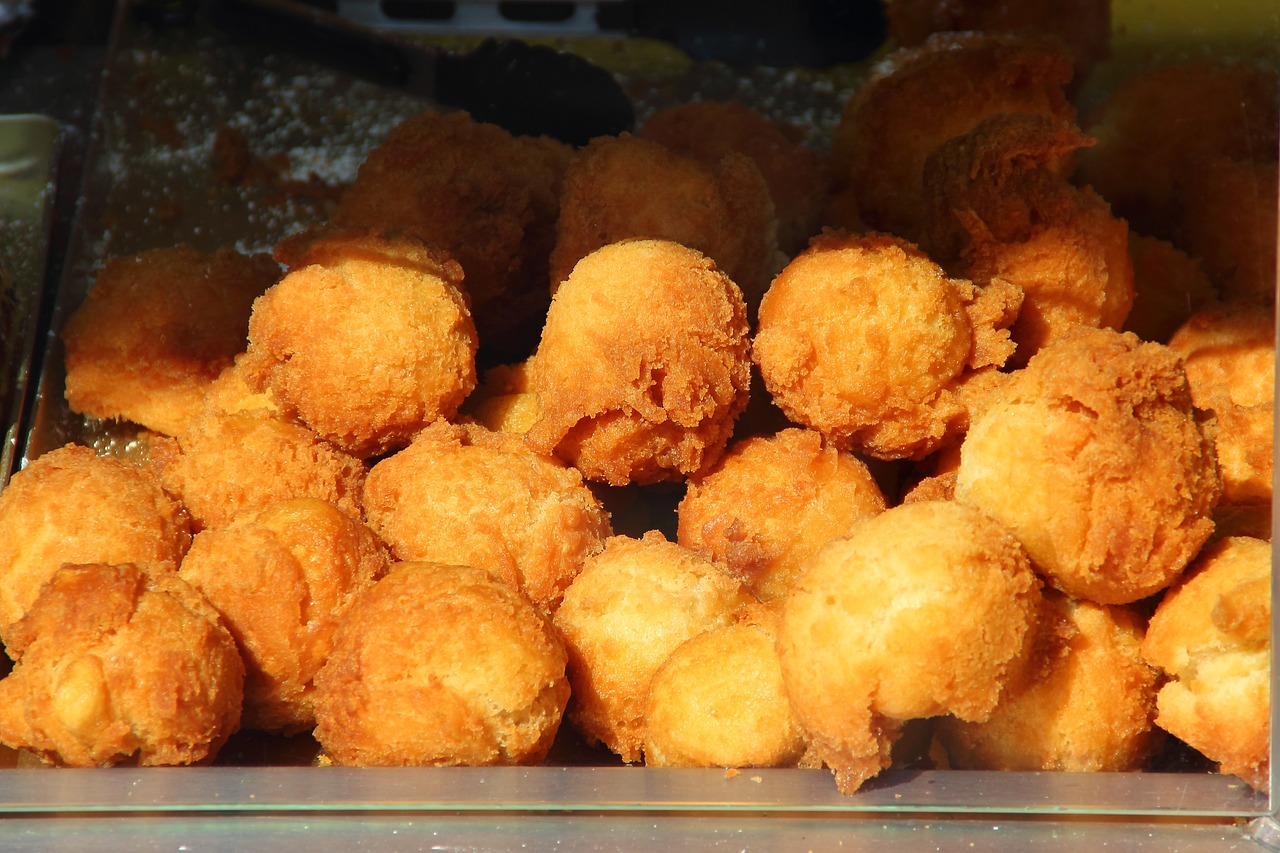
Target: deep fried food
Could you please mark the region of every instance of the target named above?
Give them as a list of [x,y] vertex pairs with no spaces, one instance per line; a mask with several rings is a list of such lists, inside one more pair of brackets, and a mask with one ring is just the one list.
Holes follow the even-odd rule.
[[523,594],[480,568],[410,562],[394,564],[390,573],[358,597],[340,624],[330,657],[316,677],[316,737],[328,758],[341,765],[490,765],[535,764],[543,760],[552,745],[569,696],[564,645],[544,617]]
[[135,758],[139,765],[193,764],[211,759],[239,726],[244,668],[234,641],[211,606],[196,590],[172,573],[150,574],[136,565],[66,564],[55,573],[27,614],[10,629],[9,648],[18,660],[12,673],[0,682],[0,743],[33,751],[49,762],[80,767],[104,766]]
[[925,159],[943,142],[965,133],[990,116],[1002,113],[1031,112],[1073,122],[1076,115],[1063,90],[1074,74],[1071,57],[1056,39],[962,33],[931,35],[920,46],[897,50],[875,69],[871,78],[850,99],[833,134],[832,156],[845,191],[855,196],[859,213],[868,226],[916,241],[924,239],[928,203],[922,186]]
[[198,413],[205,389],[245,346],[251,304],[280,276],[279,266],[267,255],[245,255],[226,248],[207,253],[182,244],[106,261],[83,303],[68,320],[62,332],[66,356],[66,398],[72,411],[100,418],[128,420],[164,434],[178,435]]
[[331,651],[335,629],[355,595],[384,575],[390,561],[385,547],[369,529],[325,501],[300,497],[244,512],[222,527],[204,530],[196,536],[179,569],[179,576],[199,590],[222,616],[243,655],[246,668],[242,728],[290,734],[311,729],[315,723],[313,678]]
[[964,439],[955,488],[955,499],[978,506],[1010,527],[1024,544],[1037,568],[1056,587],[1070,595],[1104,604],[1127,604],[1157,592],[1175,580],[1213,531],[1211,513],[1222,491],[1212,444],[1196,418],[1181,361],[1167,346],[1143,342],[1131,334],[1079,326],[1044,348],[997,392],[995,401],[974,419]]
[[706,469],[720,456],[747,401],[750,378],[748,324],[741,290],[708,257],[695,250],[663,240],[631,240],[602,247],[581,260],[555,295],[537,352],[533,386],[538,398],[539,418],[526,435],[536,449],[559,456],[578,467],[586,478],[618,485],[680,479]]
[[1144,622],[1131,608],[1103,606],[1054,594],[1046,595],[1028,674],[1007,684],[994,713],[984,722],[965,722],[950,718],[940,719],[935,730],[954,767],[966,769],[1038,771],[1107,772],[1139,770],[1163,741],[1153,724],[1159,673],[1141,657]]
[[791,427],[771,436],[750,437],[731,446],[725,456],[705,475],[691,479],[678,509],[678,543],[724,565],[765,603],[779,600],[787,592],[806,561],[830,540],[846,535],[858,521],[885,510],[886,500],[866,464],[852,454],[840,451],[814,431]]
[[638,540],[619,536],[606,541],[604,551],[588,559],[582,571],[568,589],[553,622],[566,641],[569,654],[569,676],[573,689],[568,718],[590,743],[601,743],[627,762],[638,762],[643,755],[645,705],[653,675],[679,645],[706,631],[732,623],[738,613],[760,605],[741,584],[704,558],[668,541],[655,531]]
[[397,559],[462,564],[486,569],[523,592],[543,611],[553,612],[586,558],[600,550],[611,531],[608,515],[574,468],[531,450],[518,435],[490,431],[478,425],[454,425],[441,421],[424,430],[409,447],[376,463],[370,471],[364,487],[363,504],[369,525],[388,543]]
[[1167,343],[1170,337],[1191,315],[1215,302],[1218,297],[1217,291],[1204,270],[1202,261],[1189,255],[1168,241],[1137,234],[1131,230],[1129,234],[1129,248],[1134,274],[1134,302],[1122,330],[1135,332],[1143,340]]
[[668,108],[651,116],[639,130],[638,135],[661,143],[671,149],[695,157],[714,168],[728,154],[735,152],[748,156],[758,167],[767,185],[777,215],[779,248],[789,256],[798,252],[819,229],[821,213],[826,202],[827,180],[824,160],[818,152],[803,145],[792,128],[770,121],[754,109],[738,101],[694,101]]
[[1111,214],[1108,204],[1091,190],[1076,188],[1065,179],[1063,165],[1074,152],[1090,142],[1074,125],[1058,118],[1032,113],[1008,113],[987,118],[965,134],[941,144],[924,162],[923,182],[929,201],[929,243],[930,253],[955,274],[982,284],[998,278],[1022,288],[1025,297],[1010,334],[1017,345],[1016,361],[1022,365],[1035,351],[1073,325],[1119,328],[1128,316],[1134,299],[1134,279],[1127,224]]
[[37,598],[41,587],[63,563],[138,563],[156,571],[175,569],[191,543],[190,519],[180,504],[162,489],[159,481],[150,470],[112,457],[101,457],[88,447],[70,444],[43,454],[13,476],[0,495],[0,636],[8,642],[9,626],[20,618]]
[[1203,551],[1181,582],[1167,592],[1151,619],[1142,648],[1145,657],[1168,674],[1171,680],[1159,690],[1157,724],[1219,764],[1221,772],[1238,776],[1256,789],[1266,791],[1269,785],[1271,565],[1271,545],[1263,540],[1235,536],[1218,542]]
[[841,447],[885,459],[922,457],[962,433],[969,417],[958,390],[978,368],[1001,365],[1013,350],[1006,330],[1016,314],[1021,294],[1008,284],[996,283],[983,290],[964,280],[948,278],[941,268],[911,244],[888,235],[855,236],[828,231],[789,264],[774,281],[763,300],[752,354],[773,399],[792,420],[817,430]]
[[569,277],[578,261],[605,245],[633,238],[670,240],[705,254],[743,290],[749,304],[755,304],[780,262],[777,252],[777,221],[769,188],[755,162],[745,154],[727,153],[714,167],[651,140],[625,134],[619,137],[600,137],[578,152],[567,171],[550,270],[553,292]]
[[759,619],[717,627],[695,636],[676,648],[652,677],[644,710],[644,759],[646,766],[728,767],[806,766],[806,739],[796,720],[784,688],[775,642],[774,619]]
[[1183,359],[1192,400],[1197,408],[1214,412],[1217,423],[1215,446],[1223,484],[1222,503],[1269,503],[1272,497],[1275,394],[1275,314],[1273,305],[1245,302],[1215,304],[1196,313],[1173,334],[1168,346]]
[[237,364],[252,389],[270,389],[273,398],[323,438],[363,459],[405,446],[417,431],[439,417],[452,417],[476,383],[476,334],[462,290],[462,270],[451,258],[412,239],[384,237],[363,232],[323,231],[290,238],[277,248],[277,257],[289,267],[286,276],[255,302],[249,322],[249,347]]
[[945,714],[977,722],[989,717],[1007,680],[1019,677],[1027,659],[1041,598],[1040,586],[1024,550],[1008,529],[975,508],[949,501],[922,501],[895,507],[861,522],[847,538],[833,541],[814,558],[784,601],[778,643],[784,681],[794,709],[818,756],[834,771],[839,788],[848,794],[888,765],[892,739],[903,721]]
[[302,425],[245,412],[226,414],[211,411],[200,418],[178,441],[178,451],[162,465],[162,480],[166,488],[178,496],[191,515],[194,530],[227,525],[238,512],[297,497],[313,497],[333,504],[353,518],[361,518],[360,498],[366,473],[363,462],[333,446]]
[[525,358],[536,343],[549,298],[547,271],[555,234],[562,181],[574,148],[550,138],[515,136],[494,125],[476,122],[463,113],[445,114],[426,112],[403,121],[368,155],[351,187],[345,192],[330,221],[339,227],[385,229],[414,235],[430,247],[447,251],[461,264],[486,364]]
[[461,416],[474,420],[492,431],[525,434],[538,418],[537,398],[532,381],[534,362],[532,357],[522,362],[508,365],[498,365],[484,371],[480,383],[464,403],[460,411]]

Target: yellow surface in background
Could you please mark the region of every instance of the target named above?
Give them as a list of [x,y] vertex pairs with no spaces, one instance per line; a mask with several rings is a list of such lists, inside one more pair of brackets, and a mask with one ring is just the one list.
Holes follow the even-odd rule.
[[1274,54],[1280,50],[1280,4],[1273,0],[1216,0],[1212,3],[1193,0],[1112,0],[1114,46],[1121,49],[1134,45],[1149,48],[1154,46],[1187,48],[1196,47],[1219,54],[1225,49],[1250,51],[1259,50]]

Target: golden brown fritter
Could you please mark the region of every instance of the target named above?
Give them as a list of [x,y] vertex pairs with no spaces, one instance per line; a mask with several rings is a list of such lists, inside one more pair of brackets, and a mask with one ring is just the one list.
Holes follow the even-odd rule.
[[128,420],[163,434],[178,435],[198,413],[205,389],[244,347],[252,302],[280,277],[279,266],[267,255],[245,255],[227,248],[205,253],[186,244],[108,260],[98,274],[83,304],[72,315],[61,332],[66,354],[66,398],[72,411],[99,418]]
[[328,758],[340,765],[372,766],[537,764],[544,759],[557,733],[569,694],[564,644],[526,596],[480,568],[412,562],[394,564],[390,573],[359,596],[341,622],[330,657],[316,677],[316,737]]
[[811,737],[815,753],[834,771],[839,788],[848,794],[888,765],[891,742],[903,721],[945,714],[979,722],[990,715],[1007,680],[1019,677],[1027,659],[1041,598],[1040,586],[1024,550],[1007,528],[976,509],[955,502],[923,501],[895,507],[861,522],[847,538],[832,541],[811,562],[784,602],[778,640],[784,683],[802,727]]
[[636,238],[667,240],[689,247],[710,257],[743,291],[749,304],[755,304],[779,264],[777,249],[777,221],[768,186],[755,162],[745,154],[727,153],[713,166],[648,139],[625,134],[618,137],[599,137],[577,153],[567,172],[550,271],[553,293],[569,277],[578,261],[600,248],[619,241]]
[[631,240],[602,247],[581,260],[555,295],[539,347],[532,385],[538,398],[539,418],[525,436],[536,449],[557,455],[579,468],[587,479],[619,485],[681,479],[706,469],[720,456],[747,401],[750,378],[748,324],[741,290],[708,257],[695,250],[662,240]]
[[1135,233],[1131,230],[1129,234],[1129,249],[1134,271],[1134,302],[1122,329],[1136,334],[1144,340],[1167,344],[1171,335],[1193,314],[1217,301],[1218,293],[1205,271],[1201,260],[1191,256],[1168,241]]
[[101,457],[87,447],[70,444],[41,455],[14,475],[0,494],[0,636],[8,643],[10,625],[18,620],[35,601],[42,586],[63,563],[138,563],[159,572],[175,569],[191,543],[191,521],[181,505],[167,493],[150,470],[112,457]]
[[569,587],[553,622],[564,638],[569,652],[569,675],[573,690],[568,718],[591,744],[601,743],[629,763],[642,759],[645,731],[644,714],[650,683],[655,673],[678,646],[703,632],[732,623],[740,612],[760,605],[738,581],[705,559],[669,541],[654,530],[640,539],[617,536],[607,541],[602,552],[588,559],[581,573]]
[[996,399],[974,419],[963,441],[954,498],[981,508],[1013,529],[1048,582],[1071,596],[1105,604],[1124,604],[1149,596],[1173,582],[1213,531],[1211,513],[1222,491],[1212,446],[1195,414],[1181,360],[1166,345],[1144,343],[1130,333],[1078,327],[1046,347],[997,391]]
[[837,449],[814,431],[791,427],[771,436],[751,437],[735,443],[714,467],[704,475],[691,479],[678,508],[678,543],[725,566],[767,604],[785,596],[806,561],[829,541],[845,535],[862,519],[884,511],[887,502],[866,464],[852,454]]
[[168,490],[179,496],[192,518],[194,530],[226,525],[237,513],[289,498],[312,497],[331,503],[353,518],[362,518],[360,498],[366,471],[363,462],[335,447],[301,425],[245,412],[226,414],[209,411],[178,439],[178,451],[163,463],[162,480]]
[[870,79],[852,95],[833,134],[832,153],[843,191],[854,194],[858,212],[869,227],[917,241],[924,239],[928,202],[922,185],[925,159],[945,141],[964,134],[988,117],[1001,113],[1032,112],[1074,122],[1075,113],[1064,92],[1073,75],[1072,58],[1056,39],[978,33],[945,33],[930,36],[919,46],[897,50],[875,68]]
[[312,498],[297,498],[240,513],[227,525],[198,533],[179,569],[179,576],[201,592],[219,613],[238,644],[246,666],[242,728],[290,734],[311,729],[315,723],[313,678],[331,651],[335,629],[356,594],[381,578],[390,563],[386,548],[371,530],[328,503]]
[[952,278],[913,245],[889,235],[854,236],[828,230],[777,276],[762,302],[752,354],[773,399],[792,421],[819,431],[838,446],[884,459],[921,458],[962,433],[969,418],[960,390],[977,368],[1000,365],[1013,352],[1006,330],[1017,313],[1021,293],[1004,282],[980,289],[967,281]]
[[141,766],[201,763],[212,758],[239,725],[244,669],[234,641],[207,600],[173,573],[152,574],[134,565],[66,564],[55,573],[25,617],[12,627],[8,647],[18,660],[12,673],[0,682],[0,743],[33,751],[51,763],[81,767],[104,766],[134,759]]
[[532,450],[517,435],[490,431],[478,425],[453,425],[440,421],[423,431],[409,447],[376,463],[370,471],[364,487],[363,504],[369,525],[382,537],[399,560],[449,563],[482,567],[524,593],[544,612],[553,612],[586,558],[600,550],[611,531],[608,515],[574,468]]
[[1054,593],[1046,596],[1031,660],[1026,676],[1008,683],[991,717],[980,723],[941,717],[935,730],[955,768],[966,769],[1032,771],[1111,772],[1140,770],[1163,741],[1154,725],[1155,703],[1160,673],[1140,656],[1145,623],[1133,609],[1079,601]]
[[289,269],[284,278],[255,302],[249,322],[249,347],[237,364],[254,390],[269,389],[273,399],[322,437],[351,454],[364,458],[405,447],[417,431],[439,417],[452,417],[476,383],[476,333],[462,288],[462,270],[450,257],[409,238],[397,238],[352,231],[320,231],[285,240],[276,253]]
[[777,215],[779,248],[788,255],[798,252],[819,229],[821,215],[827,196],[826,164],[822,155],[800,143],[797,129],[771,121],[750,106],[738,101],[694,101],[661,110],[646,120],[638,132],[639,137],[656,141],[675,151],[690,155],[714,167],[727,155],[734,152],[746,155],[755,163],[766,183]]
[[1271,563],[1271,544],[1244,536],[1223,539],[1204,550],[1181,581],[1167,592],[1151,618],[1142,650],[1147,659],[1167,673],[1171,679],[1159,690],[1157,724],[1219,764],[1221,772],[1238,776],[1257,789],[1265,792],[1269,787]]
[[534,362],[532,357],[522,362],[506,365],[498,365],[485,370],[479,384],[462,406],[459,415],[474,421],[493,431],[525,434],[538,418],[537,398],[532,381]]
[[1091,142],[1072,124],[1060,118],[1031,113],[1006,113],[987,118],[965,134],[941,144],[925,161],[923,181],[929,204],[929,249],[951,272],[980,284],[999,278],[1022,288],[1024,299],[1010,334],[1017,345],[1015,361],[1021,365],[1041,347],[1074,325],[1119,328],[1127,317],[1134,299],[1134,279],[1127,224],[1111,214],[1108,205],[1094,192],[1071,185],[1065,177],[1063,165],[1075,151]]
[[494,125],[473,121],[467,114],[425,112],[402,121],[367,157],[331,218],[332,224],[346,228],[392,230],[415,236],[431,247],[449,252],[461,264],[486,364],[525,358],[535,345],[549,299],[547,266],[555,235],[562,181],[574,148],[550,138],[515,136]]

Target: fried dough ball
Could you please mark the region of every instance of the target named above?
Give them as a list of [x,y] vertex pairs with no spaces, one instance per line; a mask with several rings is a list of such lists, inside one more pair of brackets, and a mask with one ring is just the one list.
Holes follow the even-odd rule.
[[1273,306],[1248,302],[1218,304],[1196,313],[1175,332],[1168,344],[1183,360],[1192,400],[1197,408],[1214,412],[1216,419],[1215,447],[1223,484],[1222,503],[1263,503],[1272,500],[1273,438],[1275,400],[1275,318]]
[[331,651],[335,629],[354,597],[384,574],[390,562],[385,547],[371,530],[328,503],[312,498],[297,498],[240,513],[226,526],[199,532],[179,569],[179,576],[201,592],[223,618],[240,649],[246,666],[242,728],[289,734],[311,729],[315,723],[313,678]]
[[940,718],[935,729],[954,767],[962,769],[1095,772],[1140,770],[1163,740],[1153,724],[1159,673],[1141,657],[1144,621],[1130,608],[1073,600],[1056,593],[1047,595],[1027,676],[1008,683],[991,717],[982,722],[965,722],[950,718]]
[[493,431],[525,434],[536,421],[538,416],[537,399],[532,380],[534,361],[532,357],[524,361],[507,365],[499,365],[485,370],[478,386],[463,404],[459,415],[473,420]]
[[623,134],[617,137],[599,137],[577,153],[566,174],[555,247],[551,254],[550,271],[553,293],[570,276],[578,262],[599,248],[624,240],[642,238],[673,241],[705,254],[740,287],[753,305],[778,266],[777,221],[769,187],[755,162],[745,154],[729,152],[712,165],[673,150],[654,140]]
[[358,232],[321,231],[292,237],[277,248],[277,256],[289,267],[286,276],[255,302],[249,325],[249,347],[240,364],[252,389],[269,389],[275,400],[322,437],[351,454],[364,459],[405,446],[417,431],[439,417],[452,417],[476,383],[476,334],[462,290],[462,271],[454,260],[409,238],[393,238]]
[[244,412],[229,414],[208,412],[178,439],[178,451],[163,465],[162,480],[166,487],[180,497],[191,516],[195,530],[226,525],[239,512],[289,498],[312,497],[332,503],[352,518],[361,518],[360,498],[367,469],[361,461],[333,446],[302,425]]
[[316,676],[316,738],[328,758],[340,765],[373,766],[537,764],[544,759],[556,736],[569,695],[564,644],[526,596],[480,568],[417,562],[394,563],[389,574],[358,596],[339,626],[329,660]]
[[762,302],[752,354],[773,399],[792,421],[819,431],[839,446],[883,459],[921,458],[964,431],[968,415],[958,391],[976,368],[1001,364],[1013,350],[1005,330],[1016,314],[1020,293],[1001,283],[984,290],[962,280],[947,278],[942,269],[914,246],[890,235],[855,236],[828,230],[777,276]]
[[998,391],[996,400],[974,419],[963,441],[954,498],[977,506],[1009,526],[1022,541],[1037,568],[1051,584],[1071,596],[1106,604],[1124,604],[1149,596],[1172,583],[1214,530],[1211,513],[1222,491],[1212,444],[1195,416],[1181,360],[1167,346],[1142,342],[1131,333],[1077,327],[1040,351]]
[[103,766],[133,760],[142,766],[192,764],[211,760],[239,724],[244,668],[234,641],[207,600],[173,573],[152,574],[133,564],[64,564],[52,577],[26,615],[12,627],[8,646],[18,659],[12,674],[0,681],[0,742],[11,747],[31,750],[50,763],[81,767]]
[[1122,329],[1136,333],[1143,340],[1167,343],[1170,337],[1191,315],[1217,301],[1218,293],[1205,271],[1201,259],[1192,257],[1169,242],[1129,231],[1129,249],[1134,271],[1134,303]]
[[541,610],[553,612],[586,558],[600,550],[611,531],[609,517],[576,470],[530,449],[518,435],[490,431],[478,425],[454,425],[441,421],[424,430],[409,447],[374,464],[364,485],[363,502],[367,520],[400,560],[453,563],[484,568],[526,594]]
[[946,33],[930,36],[919,46],[897,50],[875,68],[871,78],[850,98],[832,135],[832,157],[841,180],[856,198],[857,208],[867,226],[918,242],[925,237],[928,204],[923,185],[924,160],[943,142],[966,133],[986,118],[1001,113],[1030,112],[1074,122],[1075,112],[1064,93],[1073,73],[1071,57],[1056,39],[973,33]]
[[652,677],[644,710],[644,759],[646,766],[723,767],[779,767],[805,765],[807,741],[794,716],[782,682],[781,669],[774,640],[776,632],[773,619],[760,619],[716,627],[685,641],[672,652]]
[[1276,71],[1242,63],[1194,60],[1161,67],[1129,77],[1117,86],[1080,124],[1099,144],[1080,153],[1075,179],[1096,189],[1135,230],[1179,243],[1181,234],[1181,208],[1178,185],[1202,166],[1207,158],[1219,156],[1260,162],[1275,161],[1280,126]]
[[861,522],[848,537],[828,544],[811,562],[783,603],[778,645],[784,681],[794,709],[818,756],[834,771],[839,788],[848,794],[888,765],[893,737],[903,721],[945,714],[979,722],[992,714],[1005,681],[1021,676],[1041,600],[1040,584],[1021,545],[1005,527],[975,508],[953,502],[923,501],[895,507]]
[[678,508],[678,543],[723,565],[766,603],[782,599],[806,561],[830,540],[845,536],[859,520],[884,511],[887,501],[866,464],[852,454],[840,451],[815,431],[791,427],[771,436],[750,437],[734,444],[711,471],[690,481]]
[[1157,724],[1219,764],[1222,772],[1240,777],[1257,790],[1267,791],[1269,770],[1271,569],[1271,544],[1244,536],[1220,540],[1205,550],[1182,580],[1167,592],[1150,620],[1142,650],[1147,659],[1170,675],[1170,681],[1159,690]]
[[568,672],[573,689],[568,718],[591,744],[601,743],[628,763],[642,760],[645,732],[645,706],[653,676],[677,647],[701,633],[733,623],[738,614],[760,606],[744,586],[707,560],[651,531],[639,540],[620,536],[608,539],[602,552],[590,558],[568,589],[553,621],[565,640],[569,656]]
[[1038,349],[1074,325],[1119,328],[1128,316],[1134,299],[1134,279],[1127,224],[1112,215],[1106,202],[1091,190],[1074,187],[1063,177],[1061,163],[1089,141],[1074,125],[1059,118],[1030,113],[1008,113],[988,118],[963,135],[943,143],[925,160],[923,184],[930,199],[929,244],[933,255],[955,274],[982,284],[998,278],[1022,288],[1025,297],[1010,334],[1017,345],[1016,361],[1023,364]]
[[166,435],[178,435],[198,413],[205,389],[245,346],[251,304],[279,277],[279,266],[267,255],[246,255],[226,248],[206,253],[187,245],[145,251],[135,256],[109,259],[99,272],[83,304],[70,316],[62,332],[66,363],[65,397],[73,412],[106,419],[125,419]]
[[387,229],[412,235],[431,247],[447,251],[460,263],[486,364],[523,359],[536,344],[549,299],[547,271],[555,234],[563,177],[575,149],[550,138],[515,136],[498,126],[474,121],[467,114],[425,112],[404,120],[369,154],[331,217],[331,224],[344,228]]
[[681,479],[709,468],[722,453],[748,397],[750,378],[748,323],[741,291],[705,254],[666,240],[631,240],[602,247],[581,260],[555,295],[537,353],[532,385],[538,399],[539,417],[525,436],[534,448],[559,456],[579,468],[587,479],[619,485]]
[[221,414],[249,414],[262,417],[288,420],[289,416],[288,407],[274,395],[270,386],[256,391],[251,382],[250,370],[243,352],[206,388],[202,403],[202,414],[210,412]]
[[43,454],[15,474],[0,494],[0,636],[8,642],[10,625],[19,620],[36,599],[43,584],[64,563],[138,563],[157,571],[174,570],[191,544],[190,520],[180,503],[171,497],[150,470],[112,457],[98,456],[91,448],[70,444]]
[[694,157],[714,167],[728,154],[735,152],[748,156],[758,167],[768,187],[778,220],[778,245],[788,255],[798,252],[819,229],[821,213],[826,200],[826,166],[820,154],[802,144],[793,128],[770,121],[754,109],[738,101],[695,101],[667,108],[652,115],[639,130],[638,135],[661,143],[671,149]]

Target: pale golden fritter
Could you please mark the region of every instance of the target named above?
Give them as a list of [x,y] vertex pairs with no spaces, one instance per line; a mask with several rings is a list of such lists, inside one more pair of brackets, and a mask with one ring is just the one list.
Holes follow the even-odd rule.
[[714,167],[728,154],[736,152],[748,156],[757,165],[767,185],[777,215],[779,248],[788,255],[798,252],[819,229],[821,215],[827,196],[826,164],[822,155],[801,143],[795,128],[771,121],[750,106],[738,101],[694,101],[661,110],[646,120],[637,133],[640,137],[657,141],[673,150],[693,156]]
[[1072,123],[1060,118],[1031,113],[1006,113],[987,118],[967,133],[941,144],[924,162],[923,182],[929,205],[929,250],[951,272],[980,284],[999,278],[1022,288],[1024,299],[1010,334],[1017,345],[1015,361],[1021,365],[1041,347],[1074,325],[1119,328],[1128,316],[1134,299],[1134,278],[1127,222],[1112,215],[1106,202],[1091,190],[1077,188],[1064,177],[1063,163],[1090,141]]
[[1026,676],[1007,684],[994,713],[984,722],[967,722],[942,717],[935,730],[945,747],[952,766],[962,769],[1031,771],[1116,772],[1140,770],[1164,740],[1154,724],[1159,672],[1140,655],[1145,623],[1133,609],[1121,606],[1104,606],[1047,594]]
[[847,538],[832,541],[811,562],[784,601],[778,643],[784,681],[797,716],[817,755],[834,771],[839,788],[848,794],[888,765],[892,739],[903,721],[945,714],[979,722],[991,715],[1005,682],[1022,675],[1041,601],[1041,586],[1022,547],[1008,529],[978,510],[952,501],[922,501],[896,507],[861,522]]
[[87,447],[70,444],[43,454],[15,474],[0,494],[0,636],[8,642],[8,627],[22,616],[38,596],[41,587],[63,563],[138,563],[158,571],[174,570],[191,544],[191,524],[182,506],[166,492],[150,470],[112,457],[101,457]]
[[839,450],[814,431],[791,427],[771,436],[751,437],[735,443],[707,474],[691,479],[678,509],[678,543],[721,564],[742,581],[764,602],[776,601],[786,594],[806,561],[829,541],[846,535],[857,522],[886,509],[885,496],[865,463],[850,453]]
[[1214,412],[1217,423],[1214,439],[1223,486],[1222,503],[1269,503],[1272,497],[1275,390],[1275,314],[1273,305],[1250,302],[1231,302],[1205,308],[1188,319],[1172,336],[1168,346],[1183,359],[1193,402],[1197,408]]
[[587,560],[582,571],[568,589],[553,622],[565,640],[569,654],[569,675],[573,690],[568,717],[590,744],[601,743],[628,763],[642,760],[645,733],[644,714],[651,679],[677,646],[704,632],[733,623],[738,612],[761,606],[741,584],[704,558],[667,540],[655,531],[639,539],[617,536],[607,541],[602,552]]
[[563,178],[574,148],[546,137],[515,136],[495,125],[473,121],[467,114],[425,112],[402,121],[367,157],[331,218],[332,224],[346,228],[388,229],[415,236],[431,247],[447,251],[461,264],[486,364],[525,358],[535,345],[549,299],[547,264],[553,246]]
[[1179,584],[1168,591],[1151,618],[1142,650],[1147,659],[1167,673],[1171,679],[1159,691],[1157,724],[1219,764],[1221,772],[1238,776],[1258,790],[1267,791],[1269,771],[1271,569],[1271,545],[1266,541],[1245,537],[1226,538],[1205,549]]
[[538,418],[537,398],[532,381],[534,362],[532,357],[516,364],[498,365],[485,370],[477,387],[464,403],[459,413],[460,417],[471,419],[493,431],[525,434]]
[[1129,234],[1129,248],[1134,274],[1134,302],[1122,329],[1136,334],[1144,340],[1167,343],[1174,332],[1193,314],[1217,301],[1218,293],[1204,269],[1203,262],[1164,240],[1135,233],[1131,230]]
[[280,268],[268,255],[245,255],[229,249],[206,252],[182,245],[108,260],[98,274],[83,304],[71,315],[61,333],[66,355],[66,398],[72,411],[99,418],[128,420],[163,434],[178,435],[198,413],[205,389],[244,347],[252,302],[279,278]]
[[322,231],[299,235],[282,243],[276,254],[289,267],[286,275],[255,302],[249,324],[247,353],[236,364],[253,390],[269,389],[274,400],[320,436],[353,455],[366,458],[404,447],[418,430],[440,417],[452,417],[476,383],[476,333],[462,289],[462,270],[448,255],[432,250],[413,239],[350,231]]
[[952,278],[913,245],[890,235],[852,235],[828,230],[777,276],[762,302],[752,354],[773,399],[792,421],[819,431],[838,446],[884,459],[921,458],[962,434],[969,417],[960,390],[977,368],[1001,365],[1012,352],[1007,329],[1017,313],[1021,293],[1002,281],[980,289],[968,281]]
[[625,134],[618,137],[599,137],[577,153],[566,175],[554,251],[551,255],[550,271],[553,293],[569,277],[578,261],[600,248],[619,241],[636,238],[667,240],[695,249],[711,258],[747,295],[747,303],[754,304],[778,265],[776,216],[768,185],[755,162],[748,155],[731,152],[712,165],[648,139]]
[[1104,604],[1124,604],[1149,596],[1173,582],[1213,531],[1211,513],[1222,491],[1212,444],[1196,418],[1181,360],[1165,345],[1143,342],[1131,334],[1078,326],[1041,351],[997,392],[995,400],[973,420],[963,442],[955,490],[956,499],[980,507],[1013,529],[1048,582],[1070,595]]
[[315,723],[313,678],[330,653],[335,629],[354,597],[384,574],[390,561],[384,544],[365,526],[326,502],[311,498],[297,498],[240,513],[227,525],[198,533],[179,569],[179,576],[201,592],[221,615],[241,651],[246,666],[242,728],[290,734],[311,729]]
[[409,447],[376,463],[370,471],[362,494],[367,523],[385,540],[397,559],[462,564],[486,569],[524,593],[542,610],[552,612],[587,557],[599,551],[612,531],[608,516],[577,470],[529,448],[518,435],[490,431],[478,425],[454,425],[441,421],[424,430]]
[[897,50],[874,69],[871,77],[850,99],[833,134],[832,153],[844,191],[855,195],[858,213],[869,227],[917,241],[924,239],[928,202],[923,185],[924,160],[941,144],[967,132],[988,117],[1001,113],[1032,112],[1074,122],[1075,113],[1063,89],[1073,76],[1072,59],[1063,46],[1054,39],[978,33],[945,33],[930,36],[919,46]]
[[244,412],[229,414],[209,412],[196,421],[178,441],[178,449],[163,462],[162,480],[166,487],[180,498],[197,530],[228,524],[237,513],[289,498],[312,497],[331,503],[353,518],[362,518],[360,499],[367,468],[360,460],[331,445],[302,425]]
[[200,763],[211,759],[239,725],[244,669],[234,641],[211,606],[196,590],[172,573],[150,574],[136,565],[66,564],[55,573],[25,617],[12,627],[8,646],[18,660],[12,673],[0,682],[0,743],[33,751],[51,763],[90,768],[131,761],[144,766]]
[[539,418],[525,436],[536,449],[557,455],[579,468],[587,479],[618,485],[680,479],[707,469],[720,456],[747,401],[750,379],[748,323],[741,290],[707,255],[666,240],[631,240],[602,247],[581,260],[555,295],[537,353],[532,385],[538,398]]
[[316,738],[329,759],[340,765],[375,766],[537,764],[544,759],[556,736],[569,695],[564,644],[546,620],[523,594],[480,568],[409,562],[394,564],[390,573],[358,597],[340,624],[329,659],[316,677]]

